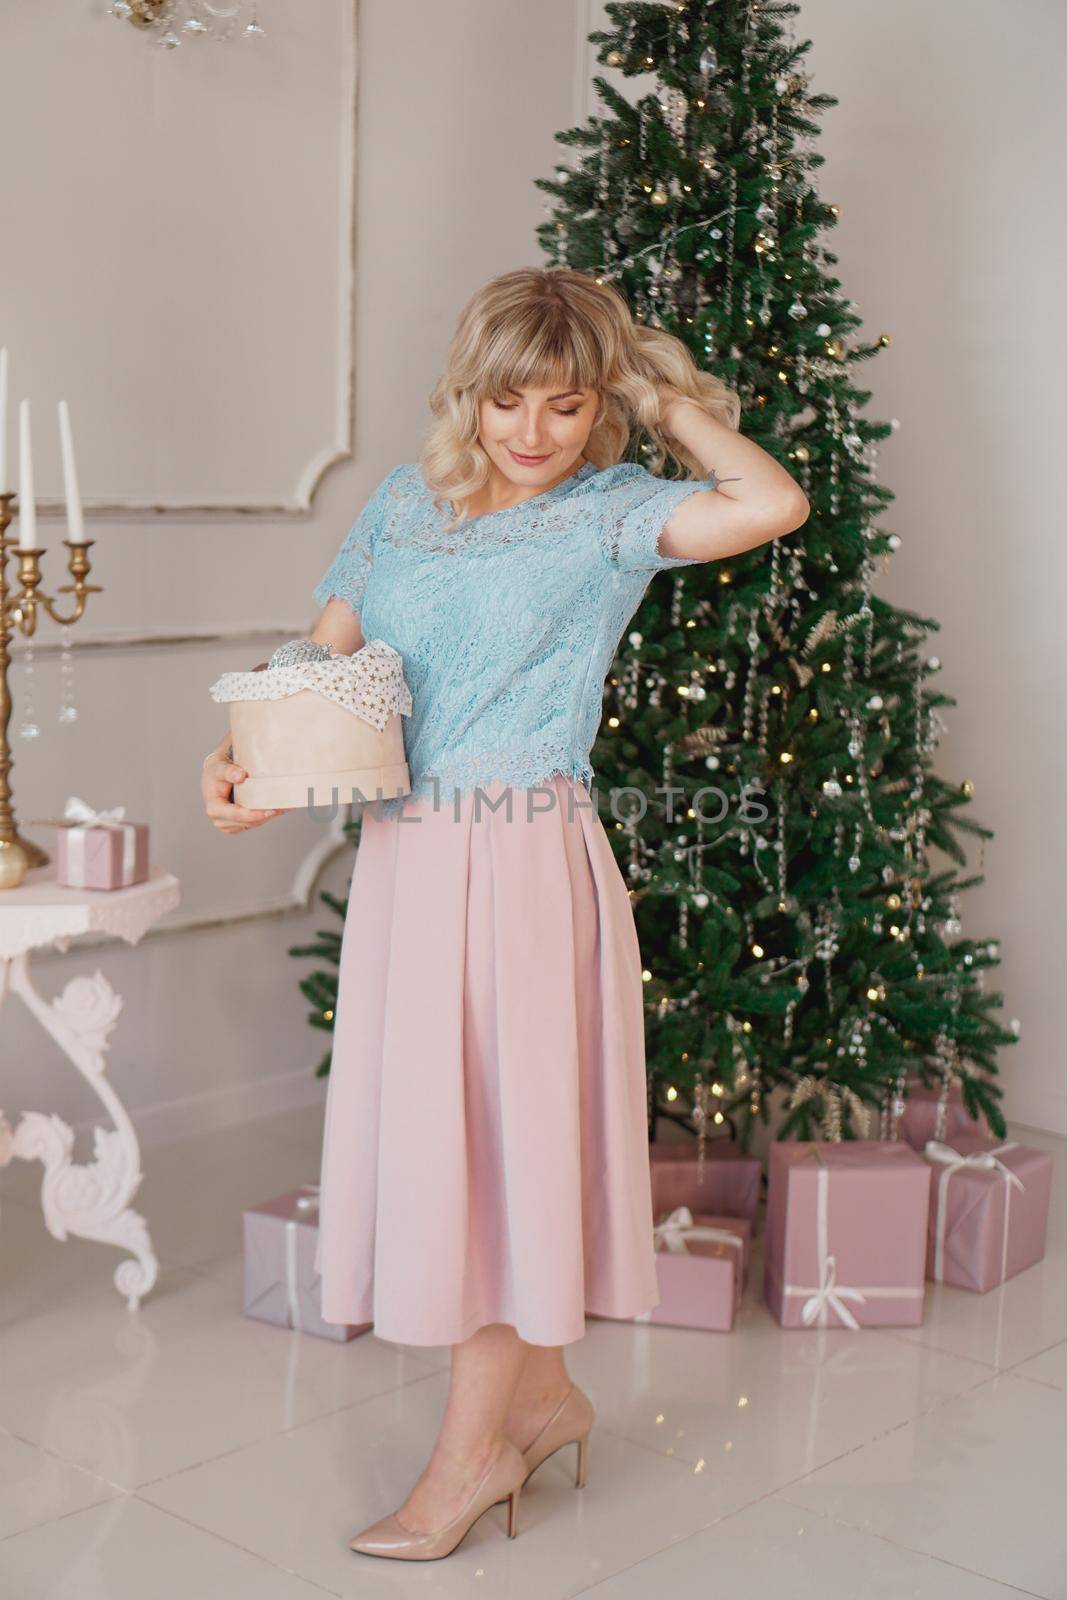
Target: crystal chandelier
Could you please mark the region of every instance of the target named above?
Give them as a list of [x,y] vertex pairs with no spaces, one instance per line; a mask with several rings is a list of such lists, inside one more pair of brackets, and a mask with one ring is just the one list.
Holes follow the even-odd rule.
[[108,13],[120,20],[127,20],[139,28],[153,32],[160,47],[173,50],[186,40],[205,36],[228,41],[234,37],[261,38],[265,31],[258,21],[256,0],[114,0]]

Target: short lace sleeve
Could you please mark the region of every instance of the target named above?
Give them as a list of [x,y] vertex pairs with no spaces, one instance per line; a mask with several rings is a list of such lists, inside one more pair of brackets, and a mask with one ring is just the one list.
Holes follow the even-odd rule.
[[312,594],[321,608],[333,597],[343,598],[354,612],[359,612],[371,570],[374,538],[382,523],[391,486],[402,468],[396,467],[380,482],[363,507],[334,558]]
[[695,564],[703,558],[669,556],[659,550],[659,540],[663,527],[675,507],[695,491],[716,489],[718,478],[669,480],[658,477],[637,463],[621,463],[603,472],[603,510],[601,526],[602,549],[610,565],[622,571],[640,572]]

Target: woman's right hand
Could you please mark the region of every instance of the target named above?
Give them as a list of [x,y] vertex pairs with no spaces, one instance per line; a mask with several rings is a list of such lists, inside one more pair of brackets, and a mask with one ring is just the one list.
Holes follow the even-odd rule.
[[696,406],[700,411],[702,409],[694,398],[685,395],[671,385],[663,382],[656,385],[659,409],[658,420],[662,432],[670,434],[671,430],[671,414],[677,406]]
[[247,773],[232,762],[231,736],[228,732],[204,759],[202,771],[202,792],[206,813],[216,828],[225,833],[236,833],[259,825],[280,813],[281,808],[275,810],[245,808],[232,800],[232,784],[245,780]]

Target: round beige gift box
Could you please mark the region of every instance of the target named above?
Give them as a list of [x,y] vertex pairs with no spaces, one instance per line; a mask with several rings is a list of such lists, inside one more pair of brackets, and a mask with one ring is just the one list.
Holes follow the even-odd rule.
[[257,671],[224,674],[210,689],[213,700],[228,704],[234,762],[248,773],[247,779],[233,787],[234,801],[250,808],[330,807],[399,796],[411,792],[401,717],[411,713],[412,704],[399,653],[382,640],[371,640],[355,653]]

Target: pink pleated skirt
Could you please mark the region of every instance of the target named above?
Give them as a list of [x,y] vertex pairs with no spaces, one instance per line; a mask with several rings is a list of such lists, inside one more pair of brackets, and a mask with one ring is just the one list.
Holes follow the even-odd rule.
[[582,783],[560,775],[529,791],[496,781],[457,796],[407,801],[401,819],[365,806],[342,941],[333,1051],[326,1104],[316,1259],[324,1321],[372,1323],[378,1337],[410,1345],[461,1342],[487,1323],[510,1323],[531,1344],[562,1345],[584,1336],[586,1312],[627,1319],[657,1305],[646,1100],[641,963],[631,902],[605,830]]

